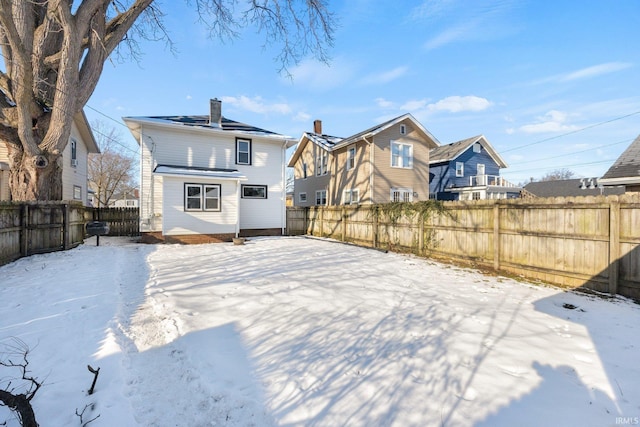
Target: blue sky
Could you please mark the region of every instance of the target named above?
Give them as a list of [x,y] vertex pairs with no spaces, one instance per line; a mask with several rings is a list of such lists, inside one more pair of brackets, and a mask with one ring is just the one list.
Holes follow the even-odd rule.
[[273,61],[278,51],[274,46],[264,47],[264,38],[249,28],[235,41],[210,40],[194,11],[182,2],[165,2],[160,6],[167,13],[166,24],[178,51],[173,55],[161,41],[140,43],[144,54],[139,62],[107,63],[100,81],[85,110],[90,120],[100,119],[120,129],[126,145],[136,151],[137,145],[126,129],[107,117],[120,121],[120,117],[180,114],[208,114],[209,98],[222,98],[224,116],[297,138],[312,127],[313,119],[321,119],[326,134],[346,137],[395,116],[411,112],[443,145],[483,133],[510,166],[501,173],[515,184],[560,168],[567,168],[584,177],[601,176],[626,147],[640,134],[640,68],[637,43],[640,39],[640,2],[636,0],[597,1],[593,0],[434,0],[418,1],[347,0],[331,2],[330,6],[339,19],[329,66],[307,58],[291,69],[292,79],[278,73],[279,64]]

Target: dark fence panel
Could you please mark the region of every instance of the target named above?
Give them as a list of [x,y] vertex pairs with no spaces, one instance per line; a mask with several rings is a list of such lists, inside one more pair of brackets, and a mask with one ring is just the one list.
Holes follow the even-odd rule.
[[139,208],[92,208],[92,216],[93,220],[106,221],[109,225],[109,236],[140,236],[139,223]]

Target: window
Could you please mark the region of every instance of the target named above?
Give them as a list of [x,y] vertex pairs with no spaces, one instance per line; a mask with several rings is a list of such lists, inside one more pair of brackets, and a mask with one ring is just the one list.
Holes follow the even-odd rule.
[[413,148],[411,144],[404,144],[391,141],[391,166],[401,168],[412,168],[412,156],[413,158],[412,148]]
[[473,146],[473,152],[476,153],[480,153],[481,151],[481,144],[479,143],[475,143]]
[[130,207],[135,207],[135,200],[125,200],[125,206]]
[[302,166],[303,170],[303,179],[306,179],[308,175],[308,167],[306,162],[303,162]]
[[263,199],[267,199],[267,185],[241,185],[242,193],[242,198]]
[[391,188],[391,202],[413,202],[413,190],[409,188]]
[[221,186],[218,184],[185,184],[185,211],[221,211],[220,198]]
[[204,197],[205,201],[204,208],[205,211],[220,211],[220,185],[204,185]]
[[463,177],[464,175],[464,163],[462,162],[456,162],[456,177]]
[[473,193],[472,191],[472,200],[480,200],[481,198],[481,193],[479,192],[474,191]]
[[358,204],[359,202],[359,189],[351,189],[349,190],[344,190],[343,193],[343,204],[347,205],[354,204]]
[[71,141],[71,166],[73,167],[77,167],[77,142],[76,140],[72,138]]
[[316,205],[326,205],[327,203],[327,201],[326,190],[319,190],[317,191],[316,192]]
[[328,152],[324,151],[318,155],[316,159],[316,175],[318,176],[327,174],[328,170],[327,168],[328,162]]
[[307,196],[306,192],[301,192],[300,194],[299,192],[298,198],[300,203],[306,203],[307,201]]
[[76,200],[81,200],[82,198],[82,187],[80,186],[74,185],[73,190],[73,198]]
[[400,126],[400,132],[402,135],[406,135],[406,125],[402,124]]
[[251,165],[251,140],[247,139],[243,139],[237,138],[236,141],[236,164]]
[[346,169],[349,170],[354,169],[355,167],[356,151],[356,147],[354,146],[350,147],[347,151],[347,162]]

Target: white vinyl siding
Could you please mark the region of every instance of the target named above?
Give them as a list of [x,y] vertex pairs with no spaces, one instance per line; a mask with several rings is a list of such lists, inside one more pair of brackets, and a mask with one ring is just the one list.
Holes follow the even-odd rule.
[[[198,184],[202,189],[206,188],[210,190],[215,187],[220,190],[220,208],[216,210],[207,210],[203,209],[185,210],[185,201],[184,192],[187,186],[184,178],[164,176],[162,184],[164,197],[163,199],[162,232],[166,235],[215,234],[236,233],[236,221],[238,205],[236,196],[238,184],[234,181],[213,182],[205,184]],[[201,206],[205,206],[204,194],[202,194]]]
[[[69,142],[63,151],[62,158],[62,184],[63,200],[73,200],[80,201],[86,205],[88,204],[87,191],[87,172],[88,150],[75,123],[73,123]],[[75,166],[72,166],[72,161],[75,150]],[[76,187],[80,187],[80,191],[79,198]],[[72,145],[75,140],[75,149]]]

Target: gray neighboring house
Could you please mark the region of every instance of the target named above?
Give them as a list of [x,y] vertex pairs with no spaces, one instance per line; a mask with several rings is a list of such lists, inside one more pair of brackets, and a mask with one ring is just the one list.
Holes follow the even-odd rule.
[[603,176],[598,182],[607,188],[618,186],[624,189],[624,192],[640,192],[640,135],[632,143],[620,156]]
[[565,197],[588,196],[611,195],[617,195],[625,193],[624,187],[604,187],[597,178],[579,178],[577,179],[559,180],[531,182],[523,187],[525,191],[537,197]]

